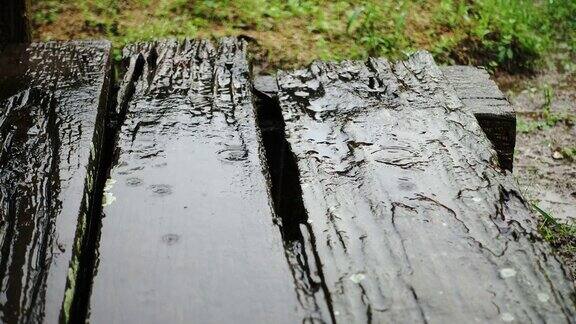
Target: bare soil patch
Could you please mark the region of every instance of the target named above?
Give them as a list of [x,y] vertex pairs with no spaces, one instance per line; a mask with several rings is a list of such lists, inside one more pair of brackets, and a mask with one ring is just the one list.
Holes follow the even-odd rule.
[[[530,78],[515,76],[499,76],[496,81],[507,94],[517,113],[518,121],[514,167],[514,173],[526,197],[541,208],[562,221],[572,220],[576,218],[576,163],[575,159],[576,139],[576,129],[574,125],[574,116],[576,116],[576,77],[572,74],[564,74],[548,71]],[[544,113],[547,106],[550,113]]]

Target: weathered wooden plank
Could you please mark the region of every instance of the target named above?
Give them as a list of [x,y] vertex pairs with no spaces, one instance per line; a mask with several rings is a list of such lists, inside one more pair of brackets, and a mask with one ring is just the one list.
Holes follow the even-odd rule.
[[[512,171],[513,167],[513,157],[515,145],[516,118],[514,110],[496,84],[490,77],[486,70],[469,66],[443,66],[441,69],[446,78],[453,87],[466,109],[474,114],[480,126],[491,142],[497,152],[500,166],[505,169]],[[256,93],[260,96],[274,100],[277,98],[278,88],[275,76],[264,75],[255,77],[253,83]]]
[[217,47],[206,41],[167,41],[133,46],[125,50],[124,57],[130,67],[120,91],[120,108],[126,103],[127,115],[118,139],[118,161],[112,170],[105,193],[104,216],[98,254],[99,262],[92,289],[89,320],[95,323],[251,323],[295,323],[322,315],[316,311],[308,311],[299,302],[295,284],[286,260],[281,237],[273,212],[265,175],[263,154],[255,119],[244,42],[232,39],[222,39]]
[[287,139],[297,160],[312,246],[319,257],[322,276],[336,321],[344,323],[385,322],[461,323],[472,322],[573,322],[576,314],[572,297],[574,287],[549,247],[538,239],[535,220],[515,186],[510,174],[493,165],[496,155],[472,114],[467,111],[428,54],[421,51],[406,61],[392,65],[383,59],[371,59],[367,62],[315,63],[308,69],[278,74],[279,99],[286,126]]
[[2,0],[0,4],[0,51],[4,48],[6,44],[13,43],[26,43],[31,41],[31,32],[29,14],[30,0]]
[[0,320],[7,323],[34,322],[55,323],[59,321],[76,231],[86,222],[87,212],[92,206],[93,183],[100,157],[99,150],[102,141],[104,119],[110,82],[110,43],[105,41],[87,42],[54,42],[25,45],[8,45],[0,57],[0,237],[1,250],[0,271]]
[[468,110],[474,114],[480,126],[484,131],[497,152],[500,165],[505,169],[512,171],[513,165],[513,157],[515,145],[516,125],[516,116],[513,108],[485,69],[468,66],[445,66],[440,69],[450,84],[453,86],[459,98]]

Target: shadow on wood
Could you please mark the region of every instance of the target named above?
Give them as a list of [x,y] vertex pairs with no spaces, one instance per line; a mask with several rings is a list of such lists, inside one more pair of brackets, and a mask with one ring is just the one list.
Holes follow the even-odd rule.
[[6,44],[13,43],[27,43],[31,41],[31,30],[29,13],[30,0],[2,0],[0,4],[0,51],[4,48]]

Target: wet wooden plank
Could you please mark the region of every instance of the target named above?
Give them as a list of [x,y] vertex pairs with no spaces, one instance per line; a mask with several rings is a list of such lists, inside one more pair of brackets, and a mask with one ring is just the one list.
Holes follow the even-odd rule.
[[[485,69],[468,66],[442,66],[441,69],[447,80],[454,88],[458,97],[462,102],[467,110],[474,114],[480,126],[491,142],[497,152],[500,165],[505,169],[512,171],[513,167],[513,157],[515,145],[516,117],[514,110],[496,84],[490,77]],[[275,77],[270,75],[262,75],[254,77],[253,84],[256,93],[261,97],[276,100],[278,91],[278,85]]]
[[299,302],[294,280],[288,266],[279,229],[276,225],[265,174],[263,154],[255,119],[244,42],[223,38],[215,48],[209,41],[164,42],[136,45],[125,50],[124,57],[129,69],[120,91],[120,107],[126,106],[127,114],[118,139],[118,159],[112,170],[105,194],[104,216],[98,253],[99,259],[91,295],[89,321],[96,323],[297,323],[320,314],[307,312]]
[[25,43],[31,41],[31,31],[29,15],[30,0],[3,0],[1,4],[0,15],[0,52],[8,43]]
[[0,271],[0,320],[7,323],[34,322],[57,323],[60,316],[77,226],[81,229],[86,220],[86,213],[92,207],[93,179],[96,174],[110,79],[110,43],[105,41],[86,42],[63,42],[34,43],[30,45],[9,45],[0,56],[0,237],[1,250]]
[[279,100],[286,126],[286,136],[297,161],[311,244],[318,256],[326,293],[337,322],[348,323],[385,322],[446,323],[489,322],[572,322],[576,314],[572,297],[574,287],[548,245],[538,239],[536,220],[518,191],[510,174],[495,166],[496,155],[472,114],[467,111],[428,53],[420,52],[403,62],[392,64],[382,59],[372,59],[367,62],[315,63],[308,69],[278,74]]
[[516,116],[513,108],[485,69],[468,66],[445,66],[440,69],[450,84],[453,86],[459,98],[468,110],[474,114],[480,126],[484,131],[497,152],[500,165],[505,169],[512,171],[513,167],[513,157],[515,145],[516,125]]

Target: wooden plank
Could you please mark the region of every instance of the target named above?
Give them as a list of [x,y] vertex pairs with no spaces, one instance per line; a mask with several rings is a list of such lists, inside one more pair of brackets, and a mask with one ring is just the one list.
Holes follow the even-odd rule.
[[120,106],[127,106],[127,115],[118,139],[118,160],[112,170],[105,193],[104,216],[98,253],[99,263],[94,280],[90,302],[89,321],[96,323],[298,323],[321,314],[307,312],[299,302],[295,284],[286,259],[279,229],[276,225],[265,174],[263,153],[255,121],[244,42],[231,39],[222,39],[217,47],[206,41],[166,41],[132,46],[125,50],[124,58],[130,68],[120,91]]
[[[496,84],[490,77],[485,69],[468,66],[443,66],[441,69],[447,80],[454,88],[458,97],[462,102],[467,110],[474,114],[480,126],[494,147],[498,155],[498,160],[501,167],[512,172],[513,166],[513,157],[515,145],[516,117],[514,110]],[[269,99],[276,100],[278,91],[277,83],[275,76],[263,75],[254,77],[253,84],[255,91],[260,97]]]
[[467,111],[428,53],[420,52],[406,60],[392,65],[384,59],[371,59],[367,62],[314,63],[308,69],[278,74],[279,100],[286,126],[287,139],[297,160],[312,247],[319,257],[322,276],[336,321],[344,323],[386,322],[455,323],[478,322],[572,322],[576,315],[572,296],[574,287],[548,245],[538,239],[536,218],[532,215],[509,174],[494,166],[495,154],[472,114]]
[[62,306],[77,227],[80,234],[88,212],[92,207],[93,181],[96,174],[103,133],[105,112],[110,82],[110,43],[105,41],[55,42],[24,45],[8,45],[0,57],[0,237],[1,250],[0,271],[0,320],[7,323],[34,322],[58,323]]
[[0,51],[4,48],[6,44],[13,43],[26,43],[31,41],[31,31],[29,15],[30,1],[28,0],[2,0],[0,12]]
[[513,157],[515,145],[516,125],[516,116],[513,108],[485,69],[468,66],[445,66],[440,69],[450,84],[453,86],[458,96],[467,109],[474,114],[480,126],[484,131],[497,152],[500,165],[507,170],[512,171],[513,167]]

